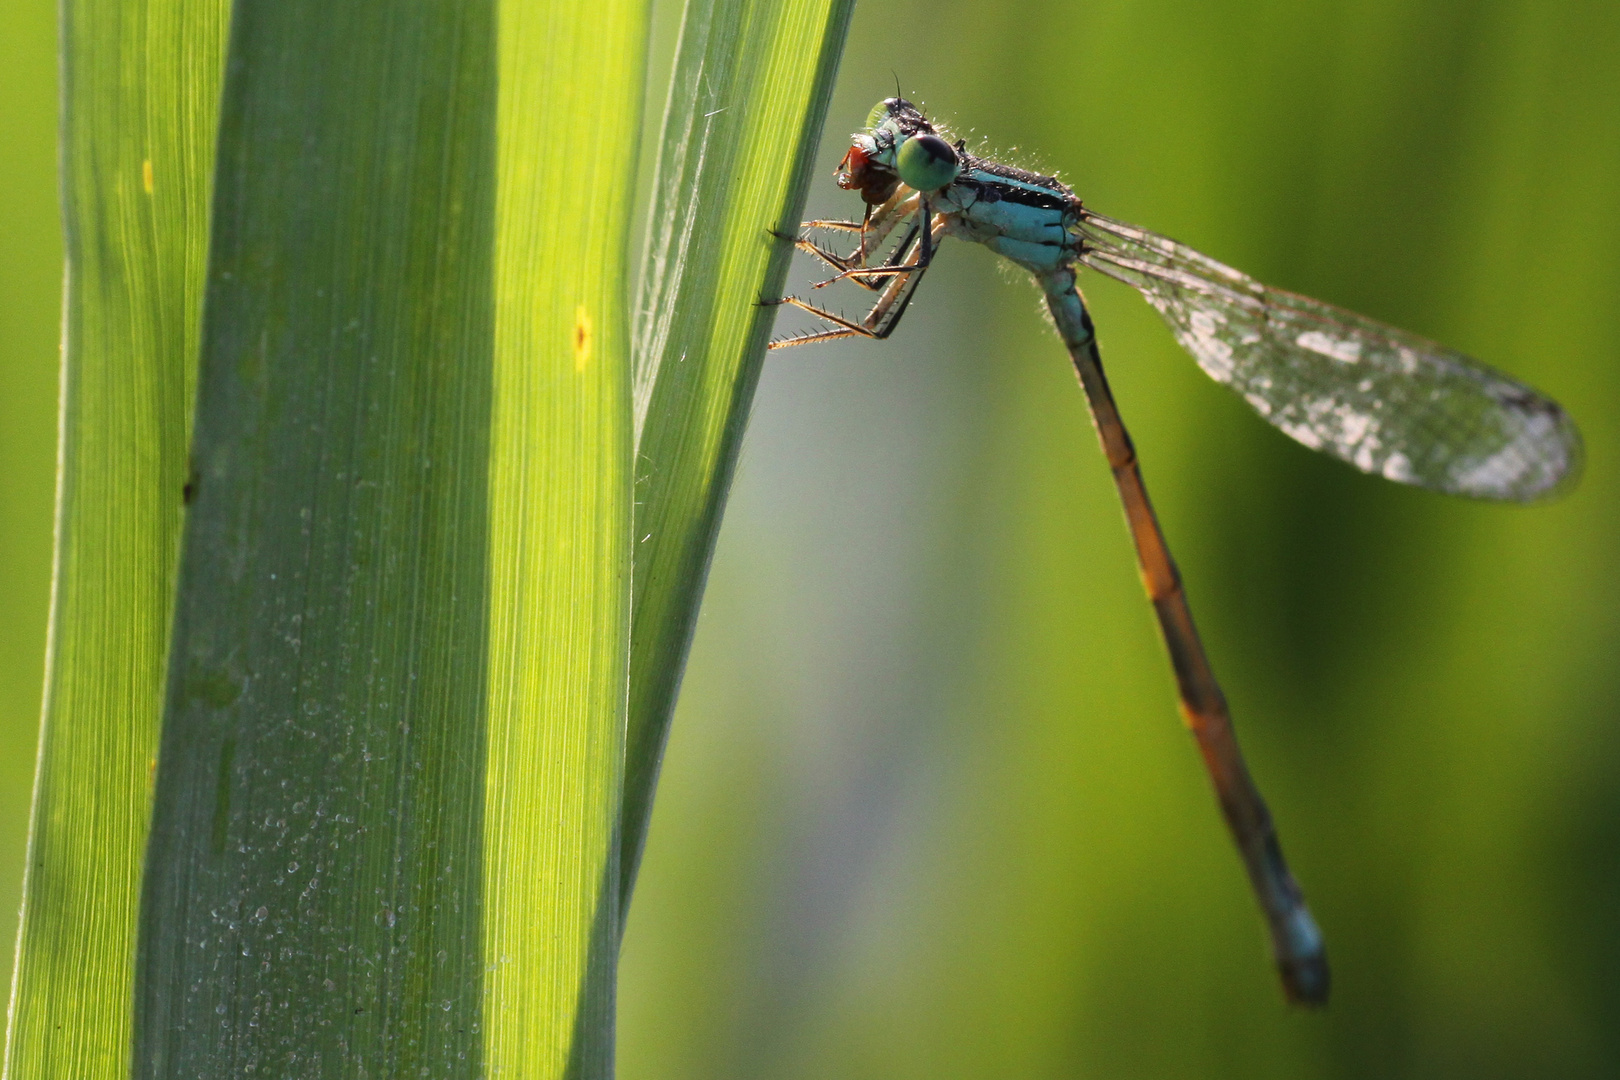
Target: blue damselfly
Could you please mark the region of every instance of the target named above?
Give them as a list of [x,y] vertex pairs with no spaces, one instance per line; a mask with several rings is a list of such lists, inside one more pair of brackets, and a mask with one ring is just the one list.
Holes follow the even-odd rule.
[[[853,336],[883,339],[893,332],[944,237],[977,241],[1034,274],[1074,365],[1124,506],[1145,586],[1169,652],[1185,719],[1196,739],[1270,930],[1273,952],[1289,999],[1314,1006],[1326,1002],[1330,981],[1323,938],[1283,858],[1272,820],[1241,756],[1225,700],[1195,629],[1182,583],[1146,493],[1136,454],[1105,379],[1091,318],[1075,281],[1083,266],[1139,289],[1207,374],[1238,392],[1258,414],[1299,442],[1391,480],[1439,491],[1493,500],[1532,502],[1569,487],[1579,470],[1582,443],[1563,409],[1536,391],[1458,352],[1333,305],[1276,289],[1155,233],[1096,214],[1058,180],[976,156],[925,118],[916,105],[896,96],[876,105],[834,175],[839,187],[859,192],[867,207],[861,221],[810,221],[790,240],[837,271],[817,288],[845,279],[876,295],[868,313],[854,320],[794,296],[781,299],[826,321],[827,328],[772,342],[773,349]],[[853,252],[844,256],[812,238],[815,229],[857,237]]]

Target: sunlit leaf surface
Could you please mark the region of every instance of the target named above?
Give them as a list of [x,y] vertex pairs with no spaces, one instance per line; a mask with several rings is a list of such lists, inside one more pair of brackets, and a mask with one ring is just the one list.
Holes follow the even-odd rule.
[[[218,8],[82,5],[68,10],[69,346],[54,675],[12,1053],[14,1075],[127,1076],[140,1076],[341,1075],[611,1075],[618,913],[617,838],[628,640],[631,411],[625,276],[646,15],[638,4],[323,4],[237,3],[225,61]],[[188,359],[200,353],[195,439],[187,451]],[[607,132],[564,157],[549,153],[588,123]],[[205,304],[201,292],[209,176],[215,176]],[[169,651],[161,756],[154,728]],[[216,83],[226,73],[213,162]],[[144,887],[137,954],[133,903]]]
[[627,903],[645,839],[662,752],[723,508],[776,311],[757,302],[780,294],[792,247],[772,234],[796,230],[816,147],[854,0],[718,0],[687,5],[660,146],[652,212],[636,306],[635,341],[636,458],[635,581],[621,876]]
[[110,1078],[127,1076],[139,881],[150,810],[186,469],[186,451],[207,243],[207,215],[227,5],[216,0],[75,0],[62,6],[62,189],[67,258],[55,579],[45,703],[24,909],[7,1049],[7,1076]]

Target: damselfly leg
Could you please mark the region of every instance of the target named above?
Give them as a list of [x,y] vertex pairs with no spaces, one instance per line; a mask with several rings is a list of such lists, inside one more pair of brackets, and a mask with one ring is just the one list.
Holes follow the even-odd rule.
[[[819,288],[847,279],[879,295],[865,315],[858,321],[796,297],[785,297],[774,303],[797,307],[833,325],[828,329],[813,331],[770,342],[772,349],[858,336],[882,340],[896,329],[945,229],[944,217],[932,214],[926,202],[914,194],[870,213],[864,223],[807,221],[803,227],[861,232],[862,241],[850,256],[841,256],[802,236],[795,239],[796,247],[813,255],[837,271],[834,276],[812,287]],[[879,249],[898,226],[904,229],[898,242],[890,248],[887,257],[874,264],[866,261]],[[929,221],[932,227],[924,228],[923,221]]]

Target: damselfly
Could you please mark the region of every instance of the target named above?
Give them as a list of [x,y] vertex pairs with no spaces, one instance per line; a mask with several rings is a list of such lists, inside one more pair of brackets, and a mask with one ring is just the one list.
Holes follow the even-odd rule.
[[[837,271],[822,286],[845,279],[877,295],[865,317],[852,320],[794,296],[781,299],[826,321],[828,328],[772,342],[772,349],[851,336],[886,338],[896,327],[943,237],[979,242],[1034,274],[1075,367],[1124,506],[1144,582],[1170,655],[1185,720],[1195,736],[1268,924],[1275,958],[1289,999],[1314,1006],[1326,1002],[1330,980],[1323,939],[1283,858],[1271,817],[1241,757],[1224,698],[1194,626],[1179,575],[1146,494],[1133,446],[1104,377],[1093,326],[1075,279],[1082,265],[1139,289],[1207,374],[1238,392],[1261,416],[1302,444],[1394,481],[1477,498],[1529,502],[1567,488],[1579,471],[1582,447],[1576,427],[1558,405],[1519,382],[1435,343],[1321,301],[1271,288],[1163,236],[1093,213],[1060,181],[978,157],[930,123],[913,104],[896,96],[875,106],[834,176],[841,189],[858,191],[867,206],[861,221],[810,221],[793,242]],[[842,256],[809,236],[817,228],[857,236],[854,252]]]

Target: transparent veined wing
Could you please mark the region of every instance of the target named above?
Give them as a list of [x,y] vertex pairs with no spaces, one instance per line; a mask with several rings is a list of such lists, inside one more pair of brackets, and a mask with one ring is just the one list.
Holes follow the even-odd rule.
[[1081,263],[1140,290],[1207,374],[1238,392],[1264,418],[1303,445],[1329,453],[1363,471],[1420,487],[1481,498],[1531,502],[1568,485],[1578,475],[1582,454],[1580,435],[1568,415],[1555,403],[1530,388],[1462,354],[1396,328],[1321,301],[1269,287],[1183,245],[1144,229],[1084,211],[1078,228],[1084,241]]

